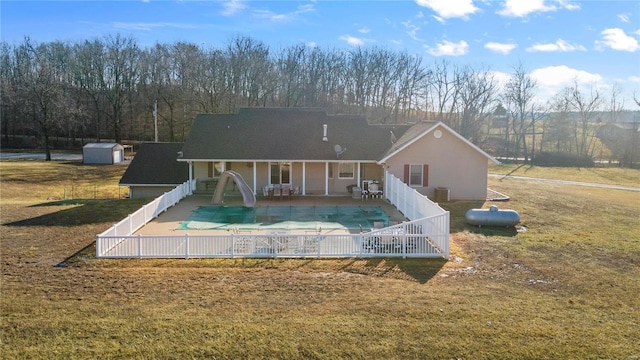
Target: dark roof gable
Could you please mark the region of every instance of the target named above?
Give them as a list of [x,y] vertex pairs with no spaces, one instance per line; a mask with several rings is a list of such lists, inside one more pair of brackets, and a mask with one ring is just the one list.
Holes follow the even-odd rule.
[[178,185],[188,180],[188,164],[184,162],[177,162],[178,152],[183,148],[183,143],[142,143],[138,149],[131,163],[120,180],[120,185]]
[[[335,148],[337,144],[345,151],[338,157],[342,160],[376,161],[393,145],[392,138],[399,139],[410,126],[404,125],[369,125],[365,117],[350,115],[329,115],[321,109],[303,108],[241,108],[238,114],[200,114],[196,118],[183,148],[183,160],[200,160],[211,159],[234,160],[293,160],[320,161],[337,159]],[[327,141],[323,141],[323,125],[327,125]]]

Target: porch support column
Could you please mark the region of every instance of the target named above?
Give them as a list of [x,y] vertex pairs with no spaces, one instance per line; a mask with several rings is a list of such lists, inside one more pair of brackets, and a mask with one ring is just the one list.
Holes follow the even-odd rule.
[[191,162],[188,162],[189,178],[189,194],[192,195],[194,190],[193,187],[193,162],[189,161]]
[[255,196],[257,193],[257,169],[256,171],[257,164],[255,160],[253,163],[253,191]]
[[329,162],[325,162],[325,195],[328,195],[329,193],[328,187],[328,183],[329,177],[328,179],[329,171]]
[[361,162],[357,162],[357,178],[356,176],[357,183],[357,187],[360,187],[361,185],[361,166],[362,166]]
[[306,195],[306,162],[303,161],[302,166],[302,195]]

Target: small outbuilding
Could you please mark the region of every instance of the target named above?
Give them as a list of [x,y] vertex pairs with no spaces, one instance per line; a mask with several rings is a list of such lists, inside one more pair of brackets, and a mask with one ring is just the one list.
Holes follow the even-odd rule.
[[122,162],[124,159],[124,147],[117,143],[87,143],[83,148],[83,163],[88,164],[114,164]]

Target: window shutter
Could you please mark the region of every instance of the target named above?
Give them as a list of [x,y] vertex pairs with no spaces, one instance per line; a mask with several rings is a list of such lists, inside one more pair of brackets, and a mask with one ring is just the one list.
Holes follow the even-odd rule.
[[423,186],[426,187],[428,186],[428,182],[429,166],[428,164],[424,164],[423,167]]
[[405,184],[409,184],[410,172],[410,166],[409,164],[405,164],[404,167],[404,182]]

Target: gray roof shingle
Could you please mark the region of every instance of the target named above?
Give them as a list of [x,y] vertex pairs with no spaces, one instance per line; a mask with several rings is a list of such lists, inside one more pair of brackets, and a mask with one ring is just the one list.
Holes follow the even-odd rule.
[[[349,115],[329,115],[321,109],[301,108],[241,108],[238,114],[201,114],[196,117],[183,149],[183,160],[292,160],[316,161],[335,160],[337,157],[334,148],[338,144],[345,150],[340,156],[340,160],[374,161],[380,159],[392,146],[392,131],[394,139],[400,139],[410,126],[404,125],[369,125],[365,117]],[[323,127],[326,123],[328,141],[323,141]]]
[[184,162],[177,162],[178,152],[183,148],[183,143],[142,143],[136,153],[131,163],[120,180],[120,185],[178,185],[188,180],[188,164]]

